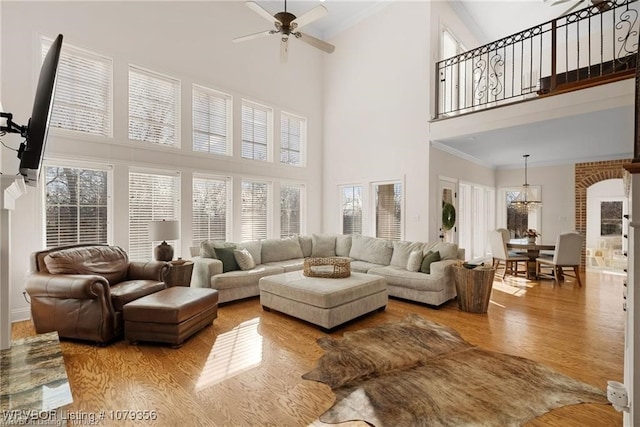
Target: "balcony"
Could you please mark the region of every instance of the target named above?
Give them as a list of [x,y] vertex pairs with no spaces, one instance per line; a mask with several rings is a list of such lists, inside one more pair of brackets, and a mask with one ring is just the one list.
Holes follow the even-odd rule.
[[485,110],[496,107],[540,98],[634,77],[638,47],[639,21],[637,0],[605,0],[591,6],[436,63],[436,120]]

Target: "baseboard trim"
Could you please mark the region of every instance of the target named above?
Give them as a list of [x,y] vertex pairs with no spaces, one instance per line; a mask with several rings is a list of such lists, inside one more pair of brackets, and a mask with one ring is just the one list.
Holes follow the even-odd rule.
[[11,311],[11,321],[12,323],[21,321],[30,320],[31,316],[30,308],[28,307],[23,307],[25,308],[15,309]]

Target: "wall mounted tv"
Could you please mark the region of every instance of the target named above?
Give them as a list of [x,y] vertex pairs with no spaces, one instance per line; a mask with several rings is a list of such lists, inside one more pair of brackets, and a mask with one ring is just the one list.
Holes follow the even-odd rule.
[[17,125],[13,120],[12,113],[0,112],[0,117],[6,118],[6,126],[0,126],[0,132],[19,133],[25,140],[20,145],[18,152],[18,158],[20,159],[19,172],[24,178],[26,185],[36,186],[39,178],[41,165],[47,138],[57,78],[57,71],[63,37],[60,33],[52,44],[43,62],[40,72],[34,99],[31,117],[26,126]]

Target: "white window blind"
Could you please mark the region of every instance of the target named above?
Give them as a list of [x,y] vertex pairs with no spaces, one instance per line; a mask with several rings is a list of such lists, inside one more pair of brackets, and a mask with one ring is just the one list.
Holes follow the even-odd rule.
[[341,197],[342,234],[348,234],[362,234],[362,186],[344,186],[340,188]]
[[303,152],[304,147],[306,144],[306,119],[283,112],[281,116],[280,149],[280,163],[298,166],[304,165]]
[[[180,179],[176,172],[172,174],[129,172],[129,259],[137,261],[144,261],[152,259],[154,243],[150,241],[148,231],[148,222],[154,220],[175,220],[179,218],[179,208],[180,204],[179,195]],[[178,248],[175,241],[168,241],[174,248]]]
[[284,237],[301,234],[301,225],[302,221],[301,214],[301,200],[303,187],[300,185],[281,185],[280,190],[280,237]]
[[129,139],[149,142],[172,146],[179,146],[180,95],[180,81],[133,66],[129,66]]
[[400,183],[390,183],[388,184],[375,184],[374,187],[376,207],[376,237],[391,240],[402,240],[402,188]]
[[[51,126],[62,129],[108,137],[112,136],[112,77],[113,63],[112,59],[64,43],[62,49],[59,62],[55,95],[51,118]],[[43,60],[52,44],[52,40],[47,38],[41,38],[41,54]]]
[[108,172],[104,170],[82,169],[59,166],[46,166],[45,201],[46,233],[46,247],[52,247],[80,243],[108,243],[109,203]]
[[228,209],[230,205],[228,199],[230,184],[230,179],[226,178],[216,178],[194,177],[192,185],[193,202],[192,209],[192,237],[194,245],[198,245],[204,240],[227,240],[228,221],[231,217],[230,213]]
[[262,105],[243,100],[242,109],[242,158],[264,161],[269,161],[270,142],[272,139],[272,109]]
[[269,236],[267,227],[268,221],[268,211],[269,185],[263,182],[243,181],[241,194],[242,200],[241,225],[241,237],[244,241],[248,240],[265,239]]
[[231,95],[194,85],[192,93],[193,104],[192,108],[193,120],[193,151],[206,152],[222,155],[230,155],[232,143],[232,99]]

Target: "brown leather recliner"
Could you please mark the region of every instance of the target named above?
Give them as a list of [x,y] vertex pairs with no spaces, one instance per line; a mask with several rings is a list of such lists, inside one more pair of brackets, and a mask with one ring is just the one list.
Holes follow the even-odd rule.
[[156,261],[144,262],[130,262],[125,251],[121,247],[96,244],[82,244],[54,248],[36,252],[31,255],[31,273],[27,279],[26,290],[31,299],[31,314],[37,333],[57,331],[60,337],[88,340],[103,344],[123,335],[122,307],[127,303],[139,298],[165,289],[164,279],[168,271],[168,263]]

